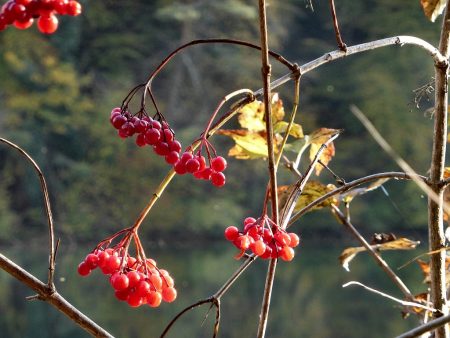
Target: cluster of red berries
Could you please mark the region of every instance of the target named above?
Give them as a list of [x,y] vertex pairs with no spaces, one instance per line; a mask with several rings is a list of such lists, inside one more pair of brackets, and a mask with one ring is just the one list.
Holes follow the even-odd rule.
[[187,173],[191,173],[195,178],[199,179],[210,180],[213,185],[217,187],[221,187],[225,185],[226,179],[225,175],[223,173],[227,166],[226,160],[221,156],[217,156],[209,160],[209,166],[207,166],[205,157],[198,152],[195,156],[191,151],[187,150],[182,154],[180,159],[174,164],[174,169],[176,173],[182,175]]
[[177,295],[173,279],[166,270],[156,268],[156,262],[152,259],[147,259],[144,261],[126,254],[125,258],[123,254],[123,248],[114,250],[116,249],[109,248],[105,250],[101,249],[97,249],[93,252],[87,255],[85,259],[78,265],[78,273],[82,276],[88,276],[90,272],[98,267],[104,274],[109,276],[109,280],[111,285],[115,291],[116,298],[122,301],[126,301],[131,307],[137,307],[146,304],[152,307],[158,307],[162,301],[171,302],[175,300]]
[[9,25],[13,25],[19,29],[28,29],[33,23],[35,18],[37,21],[37,26],[40,31],[45,34],[52,34],[57,30],[59,21],[58,20],[57,15],[65,15],[76,16],[82,13],[82,6],[78,1],[74,0],[9,0],[1,7],[0,14],[0,31],[4,30]]
[[112,124],[118,131],[118,133],[121,138],[127,138],[137,134],[136,143],[140,148],[146,145],[152,146],[155,153],[165,157],[166,162],[173,165],[180,159],[181,146],[180,142],[176,140],[173,132],[166,121],[159,121],[148,116],[144,115],[142,117],[134,116],[128,112],[118,107],[111,110],[110,121]]
[[236,257],[239,258],[248,250],[263,259],[280,258],[286,261],[291,261],[295,256],[294,248],[299,244],[300,240],[298,236],[294,233],[288,233],[284,230],[274,224],[266,215],[258,219],[248,217],[243,221],[244,229],[241,233],[238,228],[234,226],[230,226],[225,229],[225,238],[236,246],[242,252]]

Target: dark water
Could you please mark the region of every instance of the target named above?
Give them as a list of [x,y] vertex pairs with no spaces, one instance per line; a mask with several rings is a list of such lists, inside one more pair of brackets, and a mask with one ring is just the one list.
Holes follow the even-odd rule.
[[[401,294],[365,253],[357,257],[351,267],[351,272],[347,272],[339,266],[337,258],[345,245],[332,242],[304,239],[304,244],[298,249],[296,258],[290,263],[279,262],[266,337],[368,337],[393,337],[418,324],[416,318],[401,319],[401,309],[397,304],[356,286],[341,288],[343,284],[353,279],[401,298]],[[76,265],[91,247],[73,248],[63,245],[59,253],[57,268],[57,289],[73,304],[117,337],[135,338],[142,337],[159,337],[165,326],[176,313],[186,306],[214,293],[241,263],[232,259],[236,251],[221,241],[207,242],[194,248],[175,248],[168,246],[152,250],[151,245],[146,253],[157,260],[160,267],[169,270],[175,279],[179,297],[173,304],[164,304],[155,310],[145,306],[135,309],[115,300],[112,290],[104,276],[97,271],[84,279],[76,274]],[[54,337],[62,338],[89,337],[86,333],[53,308],[38,301],[25,301],[24,297],[31,295],[31,291],[14,280],[4,272],[0,270],[0,337],[16,338],[37,337],[41,338]],[[255,337],[267,262],[256,261],[244,274],[222,299],[222,317],[219,338]],[[2,252],[32,271],[38,277],[45,281],[46,265],[45,241],[12,248],[1,248]],[[201,325],[209,306],[204,306],[191,312],[176,323],[168,337],[211,337],[215,312]],[[398,273],[415,294],[426,290],[420,271],[412,264]],[[394,269],[421,252],[415,251],[406,253],[387,253],[383,254]]]

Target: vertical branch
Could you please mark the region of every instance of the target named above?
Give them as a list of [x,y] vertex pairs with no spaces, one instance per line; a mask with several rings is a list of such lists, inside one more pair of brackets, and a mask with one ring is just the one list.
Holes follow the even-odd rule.
[[[430,260],[431,288],[431,298],[434,308],[441,312],[436,317],[448,314],[446,294],[446,279],[445,258],[446,254],[445,250],[441,250],[445,245],[445,241],[443,221],[443,195],[444,189],[439,183],[442,181],[445,162],[445,156],[447,136],[448,94],[448,62],[435,63],[435,97],[434,132],[432,158],[430,174],[430,186],[439,197],[438,203],[429,198],[428,205],[429,251],[440,250],[439,252],[431,256]],[[441,53],[447,61],[449,54],[450,24],[449,4],[449,0],[445,12],[441,33],[439,49]],[[437,328],[434,335],[438,338],[446,338],[450,337],[448,325]]]
[[335,0],[329,0],[330,7],[332,16],[335,33],[338,46],[338,48],[342,51],[346,52],[347,50],[347,45],[344,43],[340,33],[337,17],[334,1]]
[[[271,104],[270,79],[271,75],[271,66],[269,60],[267,21],[265,0],[259,0],[259,15],[260,27],[261,45],[262,71],[266,129],[268,149],[268,162],[270,178],[271,201],[272,221],[278,226],[278,207],[277,184],[275,160],[274,156],[273,135]],[[277,259],[272,259],[270,262],[266,279],[265,286],[257,335],[258,338],[263,338],[265,335],[270,304],[272,288],[277,264]]]

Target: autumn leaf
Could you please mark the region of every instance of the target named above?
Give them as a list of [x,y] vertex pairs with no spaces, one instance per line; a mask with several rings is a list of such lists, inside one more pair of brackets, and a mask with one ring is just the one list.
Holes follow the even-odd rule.
[[[313,160],[322,145],[329,140],[329,138],[335,135],[339,132],[339,130],[326,128],[320,128],[309,135],[308,140],[311,145],[310,150],[309,156],[311,161]],[[335,154],[335,148],[333,143],[331,142],[327,147],[322,153],[319,159],[323,164],[328,165],[332,158]],[[319,163],[315,167],[315,172],[317,176],[320,175],[321,171],[323,170],[323,166]]]
[[442,13],[445,8],[446,4],[446,0],[421,0],[421,5],[423,9],[425,15],[430,21],[434,22],[438,16]]
[[366,193],[374,190],[378,188],[388,181],[389,181],[389,178],[383,178],[375,181],[369,185],[370,186],[360,188],[356,188],[348,192],[344,193],[340,195],[340,200],[341,200],[345,203],[350,203],[353,199],[355,197]]
[[[293,123],[289,134],[295,138],[303,138],[304,136],[302,126],[296,123]],[[274,133],[285,133],[289,124],[288,122],[284,121],[278,121],[274,126]]]
[[267,144],[265,136],[265,133],[254,133],[243,130],[220,130],[217,134],[225,135],[231,137],[235,141],[235,145],[229,150],[228,155],[235,157],[239,159],[250,159],[267,158]]
[[[420,242],[418,241],[413,241],[409,239],[405,238],[401,238],[380,244],[371,245],[372,248],[376,250],[410,250],[415,249]],[[366,247],[349,247],[344,250],[340,255],[339,260],[341,264],[345,270],[349,271],[349,264],[358,253],[366,251]]]
[[[333,184],[325,185],[316,181],[308,181],[305,186],[299,198],[296,203],[294,211],[297,212],[301,210],[312,202],[321,197],[325,194],[337,188]],[[282,186],[278,187],[278,194],[280,210],[284,208],[293,189],[296,185],[292,185],[288,186]],[[330,197],[321,203],[315,206],[311,209],[309,211],[331,206],[333,204],[337,205],[340,202],[334,197]]]
[[[417,262],[424,276],[423,284],[424,283],[430,283],[431,279],[430,278],[430,263],[420,259],[417,259]],[[447,272],[450,266],[450,257],[448,256],[446,256],[445,263],[445,268]],[[447,280],[447,284],[449,283]]]

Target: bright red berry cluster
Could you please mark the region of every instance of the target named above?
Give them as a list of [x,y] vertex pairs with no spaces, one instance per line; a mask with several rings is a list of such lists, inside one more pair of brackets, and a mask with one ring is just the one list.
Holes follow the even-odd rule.
[[[135,232],[129,229],[125,229],[102,241],[97,246],[78,266],[78,273],[82,276],[86,276],[90,274],[92,270],[99,268],[103,274],[109,276],[109,281],[115,293],[116,298],[122,301],[126,301],[131,307],[137,307],[146,304],[152,307],[158,307],[162,301],[169,302],[173,302],[177,296],[177,292],[174,286],[174,281],[168,272],[157,267],[155,260],[145,257],[139,238]],[[137,256],[134,257],[128,254],[128,246],[133,238],[136,244]],[[116,246],[103,249],[103,246],[107,246],[117,237],[125,233],[125,236]]]
[[294,249],[299,243],[299,237],[294,233],[288,233],[284,230],[274,224],[266,215],[258,219],[247,217],[244,221],[244,230],[241,232],[236,226],[230,226],[225,229],[225,238],[236,246],[242,252],[236,257],[239,258],[248,250],[263,259],[280,258],[286,261],[291,261],[295,254]]
[[113,109],[110,116],[110,121],[114,127],[118,130],[118,133],[121,138],[127,138],[136,134],[136,144],[140,147],[147,145],[152,146],[155,153],[161,156],[165,157],[166,162],[173,165],[180,159],[181,146],[180,142],[175,139],[175,135],[166,121],[164,121],[158,116],[160,119],[154,119],[144,114],[134,116],[128,112],[118,107]]
[[[187,173],[191,173],[195,178],[200,179],[209,180],[213,185],[217,187],[221,187],[225,185],[226,179],[225,175],[223,173],[227,166],[226,160],[221,156],[217,156],[213,158],[209,158],[209,165],[208,167],[204,155],[203,157],[199,151],[195,156],[191,151],[187,150],[182,154],[180,159],[174,164],[174,169],[176,173],[182,175]],[[207,156],[209,157],[209,151]]]
[[4,30],[9,25],[13,25],[19,29],[28,29],[33,23],[35,18],[37,21],[37,26],[40,31],[45,34],[52,34],[57,30],[59,21],[58,20],[57,15],[65,15],[76,16],[82,13],[82,6],[78,1],[72,0],[10,0],[1,7],[0,14],[0,31]]

